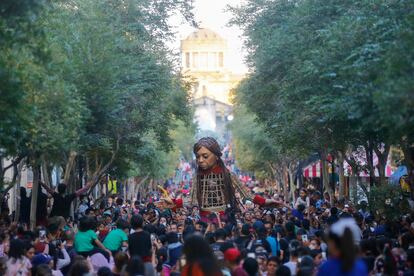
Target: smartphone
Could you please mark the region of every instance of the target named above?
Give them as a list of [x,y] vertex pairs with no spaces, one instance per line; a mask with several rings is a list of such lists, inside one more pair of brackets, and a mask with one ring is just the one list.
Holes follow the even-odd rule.
[[39,233],[39,238],[41,241],[45,240],[46,236],[46,231],[44,230],[40,230]]
[[305,233],[305,235],[302,235],[302,242],[308,242],[308,237]]
[[247,254],[247,257],[255,259],[256,258],[255,253],[254,253],[251,252]]
[[156,239],[155,234],[151,234],[150,237],[151,235],[151,240],[153,243]]

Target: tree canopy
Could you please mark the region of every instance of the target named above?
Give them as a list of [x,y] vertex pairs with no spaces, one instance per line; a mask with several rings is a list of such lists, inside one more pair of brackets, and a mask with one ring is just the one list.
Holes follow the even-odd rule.
[[2,1],[0,8],[0,49],[2,53],[0,60],[1,88],[0,107],[3,115],[0,124],[0,139],[1,157],[19,161],[26,157],[30,166],[59,166],[64,169],[65,181],[81,183],[80,174],[97,183],[99,176],[107,172],[123,178],[139,167],[149,169],[152,175],[157,175],[164,163],[150,164],[145,154],[161,151],[166,155],[174,146],[172,132],[179,126],[188,127],[192,113],[187,96],[188,84],[182,79],[177,69],[175,56],[165,44],[173,38],[173,33],[167,19],[174,14],[181,15],[185,20],[192,22],[191,1],[152,0],[106,1],[76,0],[72,1]]
[[[234,14],[233,23],[243,28],[246,49],[248,50],[247,61],[250,71],[247,78],[237,89],[236,101],[255,114],[259,123],[264,125],[274,144],[278,145],[284,153],[299,157],[317,152],[326,157],[328,153],[335,155],[346,154],[350,147],[362,146],[366,149],[368,160],[374,151],[381,161],[378,169],[383,176],[390,144],[405,148],[406,160],[412,170],[412,156],[408,154],[413,145],[414,137],[412,133],[414,116],[412,112],[414,61],[412,47],[413,43],[414,5],[412,1],[387,1],[383,0],[369,1],[309,0],[250,0],[240,7],[230,7]],[[370,173],[376,168],[370,167]]]

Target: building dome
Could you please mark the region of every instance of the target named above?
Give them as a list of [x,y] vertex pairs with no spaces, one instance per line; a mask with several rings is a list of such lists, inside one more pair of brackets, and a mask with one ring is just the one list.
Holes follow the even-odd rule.
[[207,28],[201,28],[191,33],[186,39],[187,40],[224,40],[220,35],[213,31]]

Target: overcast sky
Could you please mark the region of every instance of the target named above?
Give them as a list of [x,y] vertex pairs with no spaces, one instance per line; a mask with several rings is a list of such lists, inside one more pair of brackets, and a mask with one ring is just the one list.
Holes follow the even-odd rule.
[[[199,26],[209,28],[218,33],[224,38],[227,39],[230,51],[228,59],[228,63],[235,72],[246,72],[247,69],[243,62],[244,52],[242,48],[241,31],[238,27],[228,27],[227,24],[232,16],[230,12],[225,11],[227,5],[241,5],[242,0],[195,0],[194,5],[194,12],[196,21],[201,23]],[[189,26],[189,24],[183,23],[179,18],[173,18],[171,21],[174,26],[176,26],[177,35],[176,40],[173,46],[175,49],[179,49],[180,44],[180,40],[185,38],[195,29]]]

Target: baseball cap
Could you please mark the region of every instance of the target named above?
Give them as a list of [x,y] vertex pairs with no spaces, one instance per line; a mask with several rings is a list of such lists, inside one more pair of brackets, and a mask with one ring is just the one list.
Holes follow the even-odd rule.
[[112,215],[111,211],[108,210],[104,212],[103,215],[106,216],[112,216]]
[[224,259],[230,262],[234,262],[239,258],[241,254],[239,250],[235,248],[228,248],[224,253]]
[[35,267],[42,264],[48,264],[52,259],[52,257],[46,254],[41,253],[36,255],[32,258],[32,265]]

